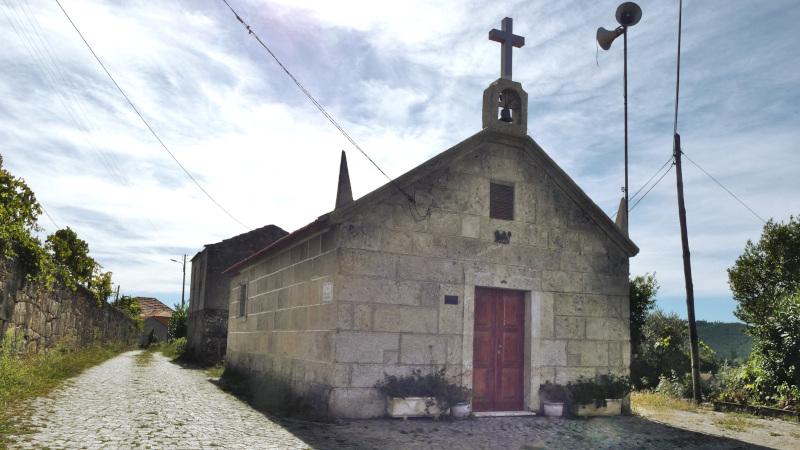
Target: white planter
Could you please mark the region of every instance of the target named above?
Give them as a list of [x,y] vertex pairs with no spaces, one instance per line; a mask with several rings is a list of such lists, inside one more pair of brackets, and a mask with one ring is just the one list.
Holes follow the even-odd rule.
[[399,418],[418,417],[436,417],[441,416],[442,412],[436,403],[434,397],[411,397],[403,398],[389,397],[387,400],[387,414],[391,417]]
[[471,403],[460,403],[451,407],[451,415],[456,418],[464,418],[468,417],[471,413]]
[[544,406],[544,415],[550,417],[562,417],[564,412],[564,403],[547,402],[543,402]]
[[606,399],[606,406],[597,408],[594,404],[578,405],[577,416],[616,416],[621,415],[622,399]]

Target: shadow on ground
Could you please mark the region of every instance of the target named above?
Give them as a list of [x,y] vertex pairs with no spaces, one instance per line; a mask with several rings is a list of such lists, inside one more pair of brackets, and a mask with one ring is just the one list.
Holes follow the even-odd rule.
[[433,448],[490,449],[599,449],[604,448],[625,449],[672,449],[676,448],[689,449],[756,449],[767,448],[732,439],[709,435],[667,426],[638,417],[594,418],[586,420],[575,420],[534,417],[483,418],[452,422],[435,422],[431,420],[394,420],[386,419],[346,421],[338,423],[314,423],[266,415],[270,420],[278,422],[287,430],[314,448],[321,449],[429,449]]
[[[434,421],[429,419],[319,420],[305,420],[316,415],[303,411],[295,411],[291,414],[258,408],[268,420],[278,424],[314,449],[511,449],[600,449],[604,448],[625,449],[757,449],[768,448],[733,439],[705,434],[669,426],[637,416],[581,419],[574,420],[542,417],[506,417],[471,419],[456,421]],[[224,382],[210,379],[221,389],[253,405],[252,386],[246,386],[236,380]],[[184,362],[180,366],[188,370],[198,370],[197,366]]]

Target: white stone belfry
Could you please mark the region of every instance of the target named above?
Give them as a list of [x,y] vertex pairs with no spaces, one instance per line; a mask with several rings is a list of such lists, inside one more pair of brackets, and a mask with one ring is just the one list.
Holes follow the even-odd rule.
[[[491,84],[483,93],[482,127],[509,133],[523,135],[527,135],[528,94],[523,89],[520,83],[504,78],[500,78]],[[504,108],[510,112],[510,121],[501,120],[501,113]]]

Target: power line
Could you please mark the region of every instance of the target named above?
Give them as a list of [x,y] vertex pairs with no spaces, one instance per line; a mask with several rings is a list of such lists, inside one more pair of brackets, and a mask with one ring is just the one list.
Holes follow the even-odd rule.
[[150,132],[162,147],[183,171],[192,182],[222,211],[233,220],[246,229],[250,228],[234,216],[215,199],[182,164],[175,156],[157,134],[114,78],[90,45],[64,8],[61,4],[59,0],[55,0],[61,10],[70,23],[101,67],[117,89]]
[[304,86],[289,70],[251,27],[242,18],[227,0],[222,0],[235,17],[255,39],[269,54],[286,74],[312,103],[339,132],[382,174],[386,177],[393,186],[407,198],[410,203],[415,203],[414,197],[409,194],[404,190],[387,174],[377,164],[361,147],[324,107]]
[[[672,163],[672,157],[670,157],[658,170],[654,172],[654,173],[636,192],[632,197],[630,197],[631,200],[635,199],[642,190],[649,185],[649,184],[671,161]],[[616,211],[613,215],[611,215],[612,221],[616,217],[617,213]],[[629,212],[634,208],[630,207]],[[665,173],[669,172],[668,169]],[[648,192],[653,189],[651,188]],[[663,178],[663,174],[661,178]],[[658,182],[655,183],[658,184]]]
[[652,191],[652,189],[656,187],[660,182],[671,170],[673,166],[671,165],[647,191],[643,194],[641,198],[639,198],[629,210],[629,212],[634,210],[633,209]]
[[690,158],[685,152],[681,151],[681,152],[686,158],[688,160],[724,190],[756,217],[764,223],[767,222],[749,206],[742,200],[726,187],[718,180],[709,173],[704,169],[697,163]]
[[635,199],[640,192],[663,170],[666,165],[673,161],[673,157],[669,157],[665,162],[647,181],[647,182],[642,185],[631,198],[631,200]]
[[49,213],[41,202],[39,202],[39,204],[42,209],[42,210],[52,223],[55,225],[56,229],[61,229],[60,225],[57,223],[50,213]]

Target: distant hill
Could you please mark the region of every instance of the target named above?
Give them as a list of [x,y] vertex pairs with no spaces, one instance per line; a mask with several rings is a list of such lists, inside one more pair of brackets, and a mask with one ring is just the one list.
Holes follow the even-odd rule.
[[746,359],[750,352],[752,347],[752,338],[744,332],[747,325],[740,323],[729,323],[717,322],[697,321],[698,336],[715,351],[720,359],[725,359],[739,361]]

